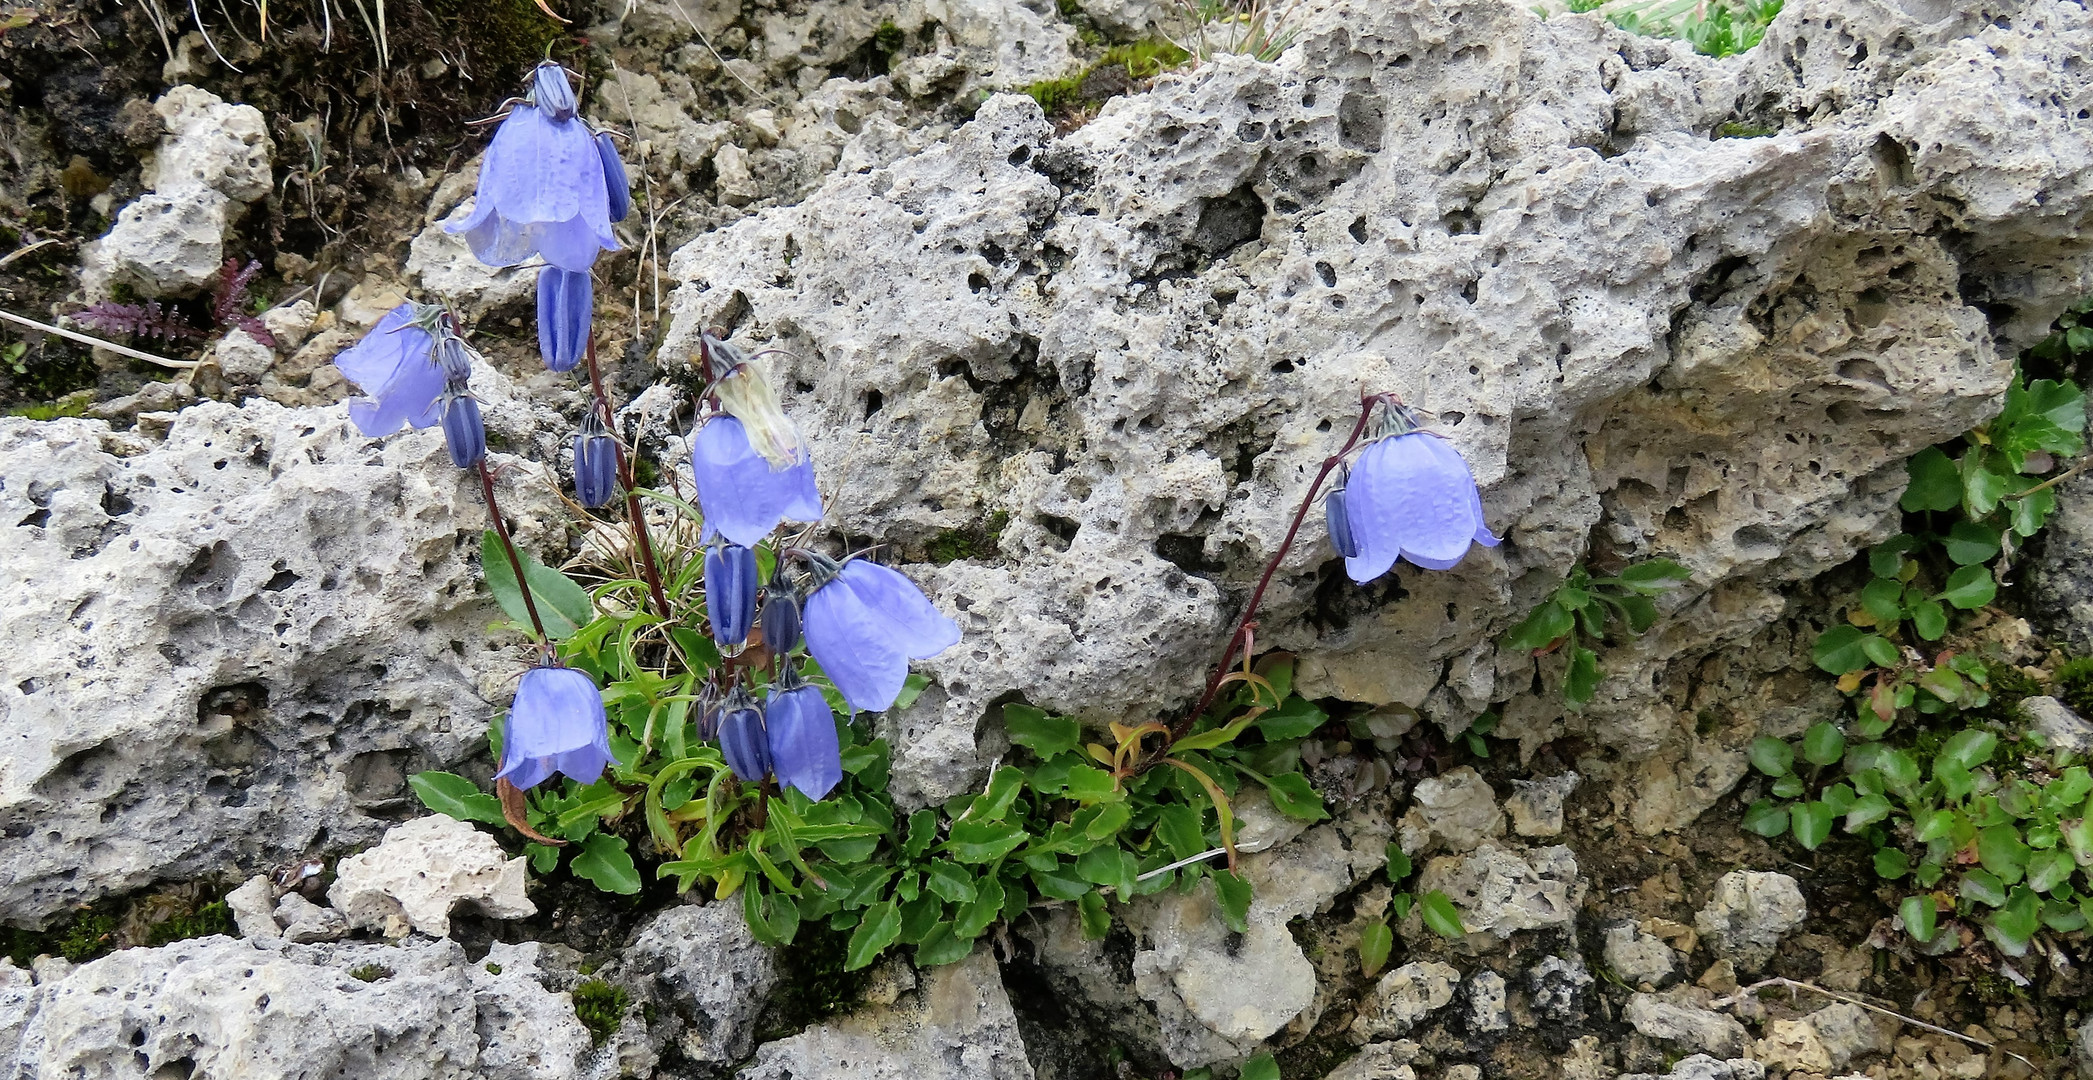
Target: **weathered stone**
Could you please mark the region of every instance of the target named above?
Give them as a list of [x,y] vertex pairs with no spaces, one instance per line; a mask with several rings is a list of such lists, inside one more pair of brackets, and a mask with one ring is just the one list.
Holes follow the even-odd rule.
[[964,961],[923,971],[920,986],[892,1005],[871,1007],[815,1026],[793,1036],[758,1047],[753,1062],[737,1074],[743,1080],[1030,1080],[1034,1075],[995,961],[983,948]]
[[1403,816],[1398,832],[1403,851],[1417,857],[1441,849],[1457,853],[1473,850],[1482,840],[1503,834],[1505,821],[1493,789],[1472,767],[1463,766],[1419,782],[1412,792],[1412,808]]
[[664,1012],[680,1018],[684,1027],[674,1039],[685,1059],[717,1068],[746,1058],[752,1046],[757,1023],[779,978],[774,951],[754,941],[738,904],[716,903],[701,905],[680,905],[661,912],[639,928],[620,960],[624,982],[651,981]]
[[1892,1047],[1893,1030],[1886,1030],[1884,1021],[1872,1013],[1851,1002],[1837,1002],[1809,1014],[1804,1020],[1814,1031],[1833,1069],[1845,1069],[1855,1057],[1871,1053],[1887,1053]]
[[1579,955],[1572,953],[1567,956],[1550,955],[1545,957],[1528,972],[1528,984],[1531,1006],[1536,1015],[1547,1020],[1563,1023],[1574,1023],[1583,1020],[1585,992],[1595,982]]
[[225,902],[234,918],[236,927],[242,937],[262,941],[276,940],[282,937],[282,928],[274,915],[277,903],[275,890],[268,875],[256,875],[226,895]]
[[2049,747],[2081,754],[2093,752],[2093,723],[2088,723],[2058,699],[2048,696],[2035,696],[2022,699],[2020,705],[2029,722],[2029,730],[2041,736]]
[[1469,1001],[1469,1030],[1480,1033],[1501,1032],[1509,1028],[1510,1017],[1507,1005],[1507,981],[1495,971],[1484,969],[1471,976],[1467,985]]
[[1567,846],[1552,846],[1521,854],[1486,842],[1469,855],[1435,857],[1423,869],[1419,889],[1444,892],[1459,908],[1463,922],[1471,932],[1493,932],[1500,938],[1508,938],[1513,932],[1567,925],[1573,918],[1582,892],[1574,853]]
[[1671,947],[1657,937],[1644,933],[1639,926],[1631,922],[1609,927],[1604,934],[1604,957],[1607,967],[1632,986],[1645,983],[1660,986],[1676,972],[1676,956]]
[[1578,785],[1580,776],[1573,771],[1535,781],[1513,779],[1514,794],[1504,803],[1511,819],[1514,832],[1523,837],[1548,838],[1560,835],[1564,822],[1563,802]]
[[1621,1017],[1643,1035],[1679,1044],[1697,1051],[1727,1059],[1745,1056],[1751,1042],[1749,1034],[1737,1020],[1719,1013],[1646,993],[1639,993],[1632,996]]
[[1404,1035],[1432,1013],[1450,1003],[1461,977],[1458,970],[1444,963],[1429,961],[1403,965],[1383,975],[1361,1005],[1350,1029],[1353,1039],[1361,1043]]
[[275,919],[282,927],[282,938],[293,943],[304,944],[340,940],[349,933],[349,925],[343,914],[333,908],[316,905],[297,892],[291,892],[283,896],[276,906]]
[[390,828],[379,846],[340,860],[329,893],[330,902],[354,928],[381,930],[389,937],[400,937],[413,930],[444,938],[450,933],[449,915],[455,905],[465,903],[494,918],[520,918],[536,914],[536,907],[525,894],[526,860],[522,857],[509,858],[493,837],[458,819],[436,813]]
[[1419,1045],[1406,1039],[1400,1041],[1369,1044],[1328,1074],[1323,1080],[1416,1080],[1416,1072],[1410,1063],[1418,1055]]
[[1750,1058],[1718,1059],[1705,1054],[1696,1054],[1678,1061],[1667,1074],[1622,1074],[1618,1080],[1764,1080],[1768,1066]]
[[1732,961],[1739,972],[1756,972],[1770,959],[1782,936],[1803,924],[1808,914],[1806,902],[1794,878],[1775,872],[1734,871],[1719,878],[1709,904],[1696,913],[1695,927],[1716,953]]
[[228,332],[213,345],[210,355],[228,379],[244,382],[250,382],[260,379],[276,361],[276,354],[272,348],[240,329],[234,329]]
[[428,223],[411,239],[404,271],[409,279],[419,283],[432,302],[440,301],[454,305],[467,316],[476,316],[492,308],[533,298],[540,266],[490,267],[476,259],[463,236],[447,232],[444,225],[464,220],[472,211],[473,201],[469,197],[450,211],[447,217]]

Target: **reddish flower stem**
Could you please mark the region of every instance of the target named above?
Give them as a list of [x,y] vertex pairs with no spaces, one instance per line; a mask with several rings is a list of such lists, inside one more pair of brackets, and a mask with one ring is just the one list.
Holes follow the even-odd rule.
[[1294,543],[1300,528],[1323,482],[1358,443],[1365,431],[1375,406],[1383,402],[1401,403],[1393,394],[1374,394],[1362,398],[1360,416],[1346,441],[1337,451],[1325,459],[1304,495],[1281,544],[1266,566],[1228,640],[1197,704],[1170,728],[1170,741],[1186,736],[1197,719],[1212,705],[1238,649],[1255,626],[1254,620],[1269,585]]
[[616,433],[615,421],[603,384],[592,334],[586,344],[586,360],[595,403],[606,430],[613,434],[612,441],[620,484],[624,489],[629,521],[635,544],[635,553],[653,605],[664,620],[671,620],[673,616],[660,580],[655,556],[634,487],[634,476],[631,464]]
[[523,564],[510,536],[505,520],[499,510],[495,494],[492,473],[483,457],[478,468],[484,502],[488,510],[493,527],[511,565],[541,652],[549,659],[554,655],[551,641],[543,626]]

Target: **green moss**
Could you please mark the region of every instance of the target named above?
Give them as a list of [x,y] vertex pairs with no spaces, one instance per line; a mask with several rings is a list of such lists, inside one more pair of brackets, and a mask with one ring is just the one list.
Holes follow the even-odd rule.
[[1096,66],[1123,65],[1130,77],[1141,79],[1151,78],[1182,65],[1190,58],[1190,54],[1169,41],[1161,39],[1149,39],[1108,49]]
[[998,510],[984,520],[961,528],[946,530],[932,539],[928,546],[929,559],[935,564],[942,565],[964,558],[986,558],[996,554],[1001,533],[1008,524],[1010,516],[1007,512]]
[[2056,696],[2074,711],[2083,716],[2093,716],[2093,658],[2076,658],[2066,662],[2057,669],[2052,678],[2055,688]]
[[833,929],[819,922],[802,924],[793,942],[775,952],[781,976],[773,1008],[766,1017],[772,1026],[758,1035],[764,1040],[783,1037],[814,1023],[847,1010],[859,1002],[872,975],[871,967],[847,972],[843,968],[849,931]]
[[569,30],[540,11],[532,0],[427,0],[426,8],[442,32],[464,52],[476,78],[492,77],[496,86],[519,82],[527,71],[546,56],[553,44],[569,39]]
[[91,395],[72,394],[50,403],[19,406],[9,409],[7,414],[34,420],[45,421],[60,418],[75,418],[85,416],[91,403]]
[[1039,104],[1044,112],[1051,115],[1073,107],[1080,102],[1080,91],[1083,75],[1079,74],[1058,79],[1036,82],[1023,88],[1022,92],[1031,97]]
[[1723,124],[1716,130],[1719,138],[1760,138],[1773,136],[1777,132],[1772,128],[1732,121]]
[[120,944],[115,917],[107,911],[83,910],[69,921],[45,931],[34,931],[12,928],[1,929],[0,945],[4,945],[5,955],[18,966],[27,967],[37,956],[56,955],[76,964],[93,959],[112,951]]
[[594,1046],[602,1046],[620,1028],[629,999],[628,991],[600,979],[592,979],[576,986],[571,993],[577,1018],[590,1032]]
[[235,927],[228,905],[221,900],[204,904],[190,912],[176,915],[155,925],[149,930],[147,944],[157,946],[180,940],[215,935],[234,935]]
[[369,984],[391,976],[395,973],[391,969],[375,963],[367,963],[352,969],[349,973],[351,977]]
[[885,21],[875,30],[872,41],[874,45],[880,52],[891,55],[900,53],[905,44],[905,32],[897,25],[891,21]]

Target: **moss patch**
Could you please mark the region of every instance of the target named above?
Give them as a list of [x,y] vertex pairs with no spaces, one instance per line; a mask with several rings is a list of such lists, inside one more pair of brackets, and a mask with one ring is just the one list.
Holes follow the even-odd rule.
[[999,510],[982,520],[961,528],[945,530],[933,538],[928,545],[929,560],[935,564],[942,565],[964,558],[990,558],[997,552],[1000,536],[1010,520],[1008,512]]
[[2056,696],[2075,712],[2082,716],[2093,715],[2093,658],[2075,658],[2059,666],[2053,677]]
[[352,978],[368,983],[375,982],[392,976],[394,972],[390,969],[375,963],[367,963],[352,969],[349,973]]
[[630,998],[627,991],[600,979],[591,979],[576,986],[571,993],[577,1018],[590,1031],[593,1045],[601,1047],[619,1029]]

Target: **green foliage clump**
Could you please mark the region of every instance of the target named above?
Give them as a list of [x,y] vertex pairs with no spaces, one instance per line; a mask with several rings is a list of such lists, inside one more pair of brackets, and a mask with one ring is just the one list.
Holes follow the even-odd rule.
[[192,911],[175,914],[153,925],[147,935],[147,944],[155,946],[167,944],[174,941],[214,935],[234,935],[235,925],[230,909],[223,900],[203,904]]
[[945,530],[933,538],[928,545],[929,561],[937,565],[944,565],[960,559],[990,557],[996,553],[1001,535],[1011,518],[1007,511],[997,510],[985,520],[962,528]]
[[589,1031],[593,1045],[600,1047],[620,1029],[629,1001],[627,990],[600,979],[591,979],[576,986],[571,993],[576,1016]]
[[1593,578],[1582,565],[1574,567],[1563,585],[1503,637],[1504,648],[1544,653],[1566,648],[1569,659],[1563,689],[1565,701],[1576,708],[1590,701],[1603,675],[1595,650],[1580,642],[1580,636],[1595,642],[1607,638],[1610,626],[1620,626],[1630,634],[1639,634],[1655,623],[1658,614],[1653,597],[1690,581],[1690,571],[1669,559],[1652,559],[1626,567],[1617,577]]
[[2093,658],[2073,658],[2059,666],[2052,677],[2057,692],[2056,696],[2075,712],[2082,716],[2093,716]]
[[[1684,40],[1705,56],[1724,57],[1746,52],[1762,40],[1767,27],[1783,8],[1783,0],[1609,0],[1564,0],[1563,10],[1573,13],[1597,12],[1616,26],[1635,34]],[[1547,7],[1538,8],[1545,16]]]
[[1111,47],[1094,63],[1072,75],[1033,83],[1021,91],[1039,103],[1043,111],[1050,115],[1071,110],[1084,103],[1086,84],[1100,71],[1116,67],[1123,69],[1129,81],[1151,79],[1190,60],[1190,53],[1167,40],[1150,39]]
[[353,978],[363,982],[370,983],[391,977],[394,973],[391,969],[376,963],[366,963],[350,970],[349,975]]

